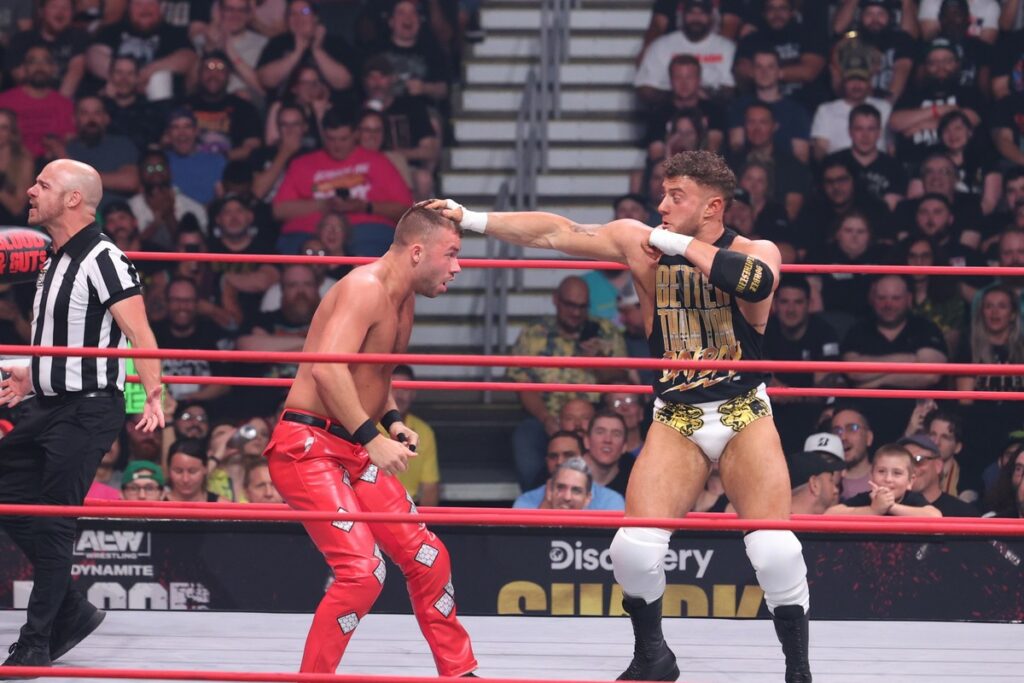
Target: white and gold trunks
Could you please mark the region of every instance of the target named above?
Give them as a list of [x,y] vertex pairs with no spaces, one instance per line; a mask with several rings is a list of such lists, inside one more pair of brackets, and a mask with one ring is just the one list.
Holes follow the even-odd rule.
[[745,393],[727,400],[714,401],[691,405],[664,401],[659,398],[654,401],[653,420],[668,426],[694,442],[712,463],[717,462],[729,441],[738,433],[755,420],[772,414],[771,404],[763,383]]

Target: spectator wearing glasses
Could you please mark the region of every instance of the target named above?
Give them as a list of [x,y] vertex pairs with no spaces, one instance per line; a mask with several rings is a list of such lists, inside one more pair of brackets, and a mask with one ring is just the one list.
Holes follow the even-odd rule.
[[847,499],[827,510],[827,514],[875,515],[909,517],[942,517],[941,511],[926,502],[925,497],[912,489],[915,473],[914,459],[905,447],[894,444],[887,444],[879,448],[874,455],[869,482],[870,490]]
[[[319,263],[310,264],[316,277],[319,293],[321,300],[339,279],[329,275],[329,266]],[[282,299],[280,282],[276,282],[267,289],[262,298],[260,306],[260,313],[280,310]],[[308,239],[300,248],[297,255],[317,258],[327,256],[328,254],[325,246],[319,238]]]
[[606,406],[622,417],[626,428],[626,432],[624,449],[626,456],[637,457],[643,445],[646,428],[644,421],[647,403],[643,394],[614,392],[605,394],[604,401]]
[[140,460],[129,463],[122,474],[121,493],[121,499],[128,501],[157,501],[162,499],[165,481],[161,467],[152,461]]
[[874,439],[874,434],[866,416],[860,409],[850,406],[840,406],[833,414],[830,427],[832,434],[837,435],[841,441],[846,468],[841,484],[841,499],[846,500],[871,490],[869,483],[871,472],[871,465],[868,453]]
[[253,0],[215,0],[211,14],[211,21],[203,27],[201,34],[193,39],[197,42],[203,42],[205,51],[222,51],[230,61],[231,73],[227,87],[229,93],[257,102],[263,101],[264,89],[255,70],[261,53],[268,41],[267,37],[247,27],[253,17]]
[[[521,494],[513,504],[512,508],[541,508],[550,495],[551,481],[558,467],[569,460],[583,457],[584,447],[583,441],[579,434],[573,431],[560,431],[553,433],[548,441],[545,460],[548,476],[548,482]],[[624,510],[625,502],[622,495],[595,482],[590,490],[591,498],[585,509],[598,510]]]
[[232,61],[224,52],[216,51],[205,54],[199,64],[198,82],[195,94],[187,100],[187,106],[195,115],[198,128],[198,145],[201,150],[221,155],[230,160],[245,160],[261,145],[263,133],[262,121],[259,112],[251,103],[239,96],[229,92],[228,84],[234,68]]
[[896,444],[903,447],[911,454],[914,470],[912,490],[922,495],[928,503],[938,509],[944,517],[977,517],[981,514],[971,505],[943,491],[940,485],[943,467],[942,458],[935,443],[925,433],[901,438]]
[[210,421],[208,413],[203,403],[193,400],[185,400],[179,403],[175,415],[173,426],[174,441],[184,439],[193,439],[206,440],[210,433]]
[[309,135],[309,124],[301,107],[294,104],[283,104],[267,115],[267,120],[276,122],[276,141],[265,145],[253,152],[250,161],[254,170],[253,194],[258,200],[272,202],[285,174],[288,164],[296,157],[315,149],[315,138]]
[[[589,357],[626,356],[625,342],[620,332],[610,321],[589,318],[589,291],[584,280],[577,276],[570,276],[562,280],[553,296],[555,316],[542,318],[539,322],[524,326],[511,352],[515,355],[538,355],[554,357],[584,356]],[[583,398],[592,403],[600,399],[600,395],[563,392],[519,392],[519,399],[528,416],[516,429],[513,436],[516,468],[521,488],[526,489],[534,487],[543,471],[541,456],[548,436],[558,430],[558,415],[565,403],[574,398]],[[509,368],[507,377],[514,382],[587,383],[623,381],[625,371],[616,370],[573,368]]]
[[207,222],[207,214],[203,205],[181,192],[171,181],[170,163],[164,151],[152,150],[142,156],[139,163],[139,174],[143,190],[131,197],[128,203],[142,230],[142,239],[153,243],[166,250],[173,245],[184,217],[191,214],[198,228],[205,233]]

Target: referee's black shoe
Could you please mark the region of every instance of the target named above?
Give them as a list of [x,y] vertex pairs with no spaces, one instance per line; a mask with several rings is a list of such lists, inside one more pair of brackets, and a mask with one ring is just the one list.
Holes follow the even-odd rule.
[[50,645],[50,656],[52,661],[56,661],[76,646],[98,628],[105,618],[106,613],[83,599],[74,613],[65,619],[59,618],[55,621],[51,634]]
[[781,644],[786,663],[785,683],[811,683],[812,679],[809,664],[809,619],[802,606],[798,605],[777,606],[774,611],[773,618],[776,633]]
[[3,667],[16,666],[48,667],[52,665],[48,646],[28,646],[18,641],[9,647],[9,656],[0,667],[0,680],[24,679],[25,677],[18,677],[8,676],[3,673]]
[[623,608],[629,615],[633,628],[635,641],[634,656],[628,668],[616,680],[663,681],[676,681],[680,675],[675,656],[664,640],[661,624],[662,618],[662,598],[648,604],[643,598],[623,597]]

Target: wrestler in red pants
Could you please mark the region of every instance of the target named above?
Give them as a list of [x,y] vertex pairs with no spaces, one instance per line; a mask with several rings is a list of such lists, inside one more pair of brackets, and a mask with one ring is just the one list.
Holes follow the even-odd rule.
[[[411,602],[422,632],[429,645],[440,676],[461,676],[474,670],[477,666],[468,635],[456,616],[449,555],[443,543],[422,524],[371,524],[355,522],[305,522],[304,527],[333,570],[334,580],[317,609],[305,645],[300,672],[334,673],[359,620],[369,612],[383,585],[386,570],[377,545],[401,568],[407,581]],[[280,420],[265,451],[274,484],[288,504],[295,510],[406,512],[415,509],[400,482],[371,465],[366,450],[316,427]]]

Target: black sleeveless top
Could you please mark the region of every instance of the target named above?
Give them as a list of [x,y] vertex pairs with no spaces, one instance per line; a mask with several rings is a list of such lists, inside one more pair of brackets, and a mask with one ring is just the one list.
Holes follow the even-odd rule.
[[[682,256],[663,255],[659,262],[656,277],[655,310],[652,329],[648,342],[651,357],[679,360],[763,360],[763,335],[755,330],[744,317],[734,296],[711,285],[701,271]],[[656,395],[666,402],[693,404],[731,399],[749,391],[768,379],[768,374],[719,370],[664,370],[653,384]],[[728,249],[738,234],[727,227],[723,234],[713,245],[721,249]]]

